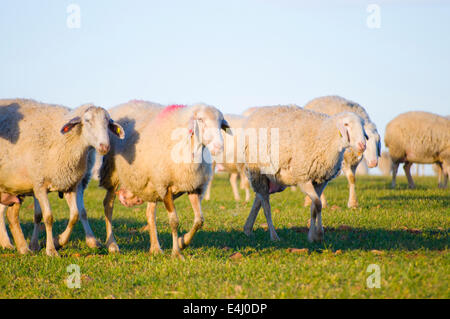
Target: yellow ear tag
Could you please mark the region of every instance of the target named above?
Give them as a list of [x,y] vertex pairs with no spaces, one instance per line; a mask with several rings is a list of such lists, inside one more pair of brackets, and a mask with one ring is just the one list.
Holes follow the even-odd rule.
[[119,126],[118,128],[117,126],[116,130],[117,134],[120,134],[121,131]]
[[339,136],[342,137],[342,135],[340,131],[337,132],[339,132]]

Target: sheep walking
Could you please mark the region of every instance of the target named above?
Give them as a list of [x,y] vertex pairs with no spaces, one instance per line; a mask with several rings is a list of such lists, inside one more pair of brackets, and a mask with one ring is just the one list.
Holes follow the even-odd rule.
[[[245,190],[245,202],[250,201],[250,184],[245,174],[244,163],[237,161],[237,136],[238,130],[241,130],[246,117],[240,115],[226,114],[225,119],[230,125],[233,136],[227,137],[223,132],[224,144],[224,152],[217,156],[213,166],[213,174],[215,167],[220,167],[219,171],[224,171],[230,173],[229,179],[235,201],[240,201],[240,196],[237,181],[239,176],[240,180],[240,188]],[[212,178],[209,184],[204,197],[205,200],[209,200],[212,182],[213,178]]]
[[[163,108],[141,102],[139,108],[133,101],[109,110],[113,117],[123,125],[127,138],[123,141],[114,142],[110,153],[105,156],[100,172],[100,185],[107,190],[103,204],[105,212],[108,250],[112,252],[119,251],[112,229],[112,214],[116,191],[122,197],[123,203],[127,205],[134,202],[147,202],[147,216],[151,245],[150,252],[156,254],[161,252],[156,229],[156,203],[162,201],[168,213],[173,242],[172,255],[182,258],[181,250],[187,246],[203,223],[203,214],[201,208],[201,200],[212,174],[210,156],[223,151],[223,140],[220,130],[230,128],[220,111],[213,107],[202,104],[190,106],[173,105]],[[187,193],[194,212],[194,223],[190,231],[183,236],[178,237],[178,227],[179,221],[173,200],[184,193]]]
[[310,241],[323,240],[323,231],[321,215],[322,206],[320,197],[328,182],[337,176],[340,170],[346,148],[351,147],[357,152],[363,152],[366,147],[365,133],[363,127],[363,119],[354,113],[346,112],[331,116],[293,106],[277,106],[260,108],[250,115],[244,127],[248,135],[266,131],[268,134],[259,134],[257,141],[249,137],[245,144],[245,165],[248,177],[256,194],[250,213],[244,227],[244,233],[250,235],[259,210],[263,208],[272,240],[280,240],[272,223],[270,203],[270,194],[282,191],[288,186],[297,186],[312,199],[311,210],[311,219],[308,237]]
[[[103,155],[109,151],[110,145],[109,130],[122,139],[124,136],[123,129],[112,121],[107,111],[102,108],[91,105],[84,105],[72,111],[65,107],[41,103],[31,100],[18,99],[14,100],[0,100],[0,134],[3,138],[0,142],[0,192],[21,195],[33,195],[39,204],[39,208],[35,207],[37,212],[35,216],[42,214],[46,230],[46,253],[50,256],[58,256],[55,246],[63,244],[68,240],[70,233],[66,232],[54,240],[52,230],[53,218],[47,194],[50,190],[65,193],[70,209],[69,225],[76,222],[79,214],[85,217],[82,195],[79,191],[79,185],[86,173],[88,162],[88,154],[93,148]],[[11,231],[18,250],[22,254],[30,251],[20,228],[19,217],[20,203],[16,203],[7,209],[7,215]]]
[[[376,126],[371,120],[365,109],[360,105],[356,103],[338,96],[325,96],[314,99],[308,103],[304,108],[330,115],[334,115],[343,112],[353,112],[360,116],[364,121],[364,129],[368,137],[366,150],[362,153],[349,148],[344,152],[344,160],[342,166],[342,170],[347,178],[349,186],[349,197],[347,205],[350,208],[354,208],[358,206],[357,195],[356,197],[355,177],[357,168],[364,158],[365,158],[368,167],[372,168],[377,166],[381,149],[380,136],[377,131]],[[326,207],[326,200],[324,194],[322,197],[322,204]],[[305,200],[305,206],[309,205],[308,196]]]
[[396,187],[396,177],[399,164],[404,162],[404,169],[410,189],[415,187],[410,170],[412,163],[418,163],[427,164],[436,163],[442,170],[442,174],[439,187],[444,189],[447,185],[450,168],[450,119],[442,116],[427,112],[417,111],[402,113],[396,117],[387,124],[385,134],[385,144],[389,149],[389,153],[392,160],[392,187]]

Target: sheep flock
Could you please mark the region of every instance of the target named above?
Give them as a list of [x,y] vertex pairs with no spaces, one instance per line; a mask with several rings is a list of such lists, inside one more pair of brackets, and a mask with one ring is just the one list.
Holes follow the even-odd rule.
[[[391,187],[395,188],[398,168],[402,162],[410,189],[415,187],[411,172],[411,164],[433,164],[439,178],[437,187],[446,188],[450,171],[450,120],[448,116],[416,111],[401,114],[392,119],[386,127],[384,137],[385,151],[381,149],[382,140],[375,124],[369,115],[370,111],[357,103],[339,96],[324,96],[312,100],[304,106],[284,105],[250,107],[239,114],[223,114],[218,107],[202,103],[187,105],[163,105],[147,101],[133,100],[108,109],[91,104],[84,104],[74,109],[27,99],[0,99],[0,248],[15,249],[22,255],[40,251],[38,236],[43,222],[46,234],[45,248],[47,256],[59,256],[58,249],[66,245],[77,222],[81,220],[88,247],[100,247],[102,240],[97,239],[89,224],[89,214],[84,205],[84,194],[91,177],[98,180],[99,186],[106,190],[105,197],[97,203],[104,206],[106,237],[104,244],[110,253],[119,252],[112,224],[115,204],[130,207],[145,204],[151,254],[161,253],[156,224],[156,207],[160,201],[167,212],[172,239],[172,256],[183,259],[182,250],[190,244],[204,223],[201,200],[209,200],[214,192],[213,178],[216,171],[229,173],[232,193],[236,202],[241,201],[238,185],[245,190],[245,202],[253,201],[242,232],[251,237],[256,218],[262,207],[271,240],[280,241],[272,220],[270,201],[277,201],[277,196],[270,196],[289,188],[295,192],[299,190],[306,195],[304,204],[310,206],[308,241],[323,241],[325,237],[322,221],[322,209],[328,205],[325,194],[327,184],[342,172],[348,180],[348,208],[360,207],[365,197],[357,201],[355,183],[358,167],[378,167],[383,174],[392,174]],[[48,197],[48,192],[56,192],[66,201],[70,211],[66,228],[59,236],[53,233],[53,216]],[[34,229],[29,244],[22,233],[19,215],[24,196],[32,196],[34,200]],[[183,235],[178,234],[179,221],[175,200],[184,194],[188,197],[194,218],[192,228]],[[6,218],[14,241],[8,237]]]

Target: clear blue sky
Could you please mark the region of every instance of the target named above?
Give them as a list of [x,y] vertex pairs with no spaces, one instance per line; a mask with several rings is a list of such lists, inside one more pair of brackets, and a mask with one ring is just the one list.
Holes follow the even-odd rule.
[[[360,103],[365,107],[382,134],[388,121],[398,114],[410,110],[422,109],[441,114],[450,114],[450,1],[375,1],[304,1],[282,0],[172,1],[76,0],[72,1],[32,0],[1,0],[0,5],[0,98],[24,97],[75,107],[89,101],[108,108],[131,99],[143,99],[161,103],[192,103],[201,101],[217,106],[225,113],[239,113],[249,106],[294,103],[302,105],[317,96],[337,94]],[[365,20],[371,14],[366,11],[368,3],[377,3],[381,10],[381,28],[369,29]],[[80,6],[81,29],[67,28],[67,6],[73,2]]]

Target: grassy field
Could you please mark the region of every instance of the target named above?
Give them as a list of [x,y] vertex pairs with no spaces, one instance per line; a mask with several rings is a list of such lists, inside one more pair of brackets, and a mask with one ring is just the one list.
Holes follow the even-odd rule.
[[[60,251],[61,258],[48,258],[43,249],[38,255],[20,256],[15,252],[0,249],[0,298],[450,298],[450,272],[449,242],[450,210],[450,190],[438,189],[436,178],[428,177],[416,178],[417,190],[408,190],[405,177],[399,177],[397,190],[390,189],[388,177],[359,177],[357,181],[360,208],[352,210],[345,207],[348,194],[346,180],[340,176],[326,188],[329,206],[323,212],[325,242],[312,244],[307,241],[306,225],[309,218],[309,208],[303,208],[303,193],[288,190],[272,196],[273,220],[282,242],[272,243],[265,229],[265,218],[261,211],[255,224],[254,237],[247,238],[241,231],[252,204],[235,203],[226,176],[219,176],[214,181],[211,200],[202,204],[206,223],[194,239],[193,244],[184,251],[185,261],[171,259],[171,239],[166,211],[159,204],[157,219],[160,241],[165,254],[154,257],[149,255],[149,235],[140,229],[145,225],[145,206],[126,208],[116,203],[114,223],[116,238],[121,250],[121,254],[109,255],[105,248],[95,250],[87,248],[81,224],[77,224],[69,245]],[[103,192],[93,180],[86,194],[86,205],[92,228],[99,239],[104,240],[105,230],[102,207]],[[68,210],[64,201],[51,194],[51,201],[55,218],[54,233],[62,232],[67,222]],[[180,222],[180,232],[187,232],[193,221],[193,214],[187,199],[184,195],[176,201]],[[71,264],[79,265],[81,272],[81,289],[69,289],[64,282],[68,275],[67,266]],[[32,200],[27,198],[21,213],[22,225],[26,237],[30,239],[32,228]],[[367,288],[366,279],[374,273],[366,271],[372,263],[380,268],[380,288]],[[238,252],[243,256],[235,258],[229,256]],[[294,251],[289,248],[308,249]]]

